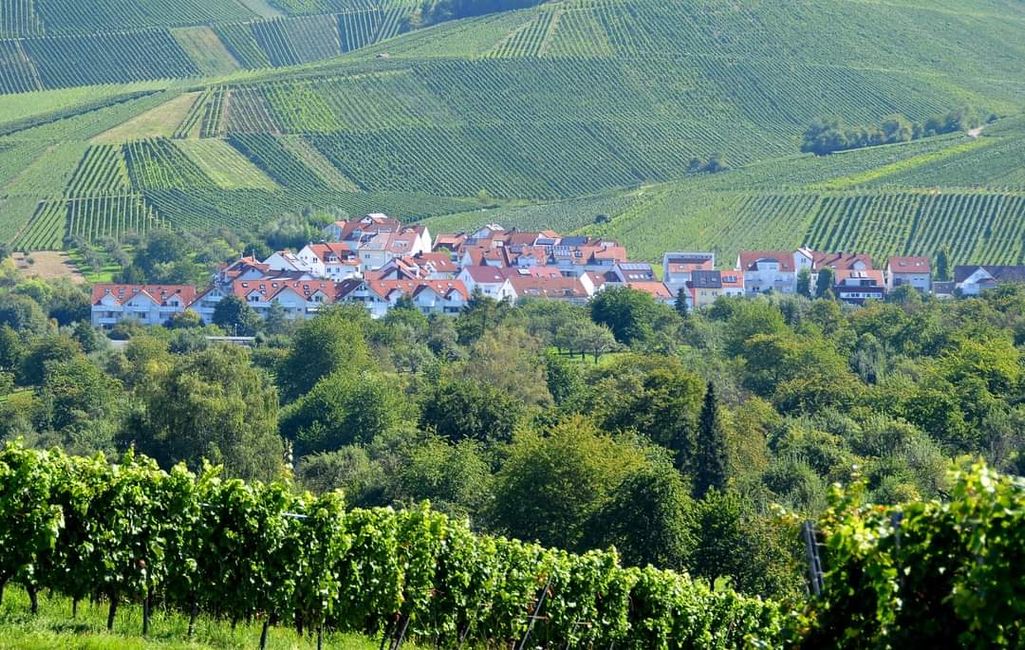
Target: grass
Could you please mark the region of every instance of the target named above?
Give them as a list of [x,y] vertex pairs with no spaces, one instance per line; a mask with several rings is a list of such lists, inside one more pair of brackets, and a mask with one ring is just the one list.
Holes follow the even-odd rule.
[[201,26],[172,30],[172,35],[196,63],[202,73],[209,76],[225,74],[229,74],[240,69],[240,64],[226,48],[215,32],[209,26]]
[[246,188],[274,191],[278,186],[250,161],[221,139],[203,139],[201,140],[183,140],[175,143],[199,168],[220,187],[227,190]]
[[[113,634],[106,631],[106,604],[79,603],[77,618],[72,619],[70,599],[41,596],[39,613],[34,616],[29,613],[28,599],[22,590],[9,586],[0,609],[0,648],[7,650],[36,650],[40,648],[60,648],[70,650],[136,650],[149,649],[174,650],[220,650],[249,649],[258,647],[261,628],[259,623],[240,624],[234,631],[228,623],[204,617],[198,619],[193,641],[187,641],[188,617],[156,609],[151,622],[151,634],[145,639],[141,637],[141,608],[136,606],[119,606]],[[271,628],[267,647],[276,650],[304,650],[316,648],[315,639],[298,637],[291,629]],[[342,650],[376,650],[378,643],[366,637],[344,634],[325,635],[324,647]]]
[[200,93],[184,93],[152,109],[140,114],[117,126],[95,137],[92,142],[96,144],[114,144],[141,139],[172,136],[199,97]]
[[112,283],[115,276],[121,272],[122,268],[101,252],[100,254],[105,260],[102,268],[95,270],[85,271],[85,265],[81,254],[76,250],[72,250],[67,253],[69,261],[80,275],[85,278],[86,282],[90,284],[105,283]]

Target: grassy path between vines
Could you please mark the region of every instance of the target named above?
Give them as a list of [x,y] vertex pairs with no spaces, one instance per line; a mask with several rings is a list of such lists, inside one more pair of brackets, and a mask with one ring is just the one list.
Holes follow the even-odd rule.
[[[106,604],[79,603],[77,618],[71,619],[71,601],[63,598],[40,596],[39,613],[31,616],[27,595],[15,586],[8,586],[0,612],[0,650],[34,650],[56,648],[71,650],[134,650],[138,649],[189,650],[251,649],[258,647],[261,628],[259,624],[240,625],[233,632],[229,623],[201,617],[197,622],[194,642],[187,642],[187,617],[155,610],[151,625],[151,635],[145,639],[141,637],[142,615],[140,606],[119,606],[113,635],[106,632]],[[274,650],[304,650],[316,648],[315,638],[300,639],[291,629],[271,628],[267,647]],[[379,642],[357,635],[325,635],[324,648],[346,650],[377,650]]]

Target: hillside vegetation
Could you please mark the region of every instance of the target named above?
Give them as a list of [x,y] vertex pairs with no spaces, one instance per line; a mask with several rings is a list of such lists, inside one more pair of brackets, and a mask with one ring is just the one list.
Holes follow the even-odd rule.
[[[91,1],[60,9],[45,0],[6,0],[1,7],[0,86],[9,93],[83,83],[102,84],[93,95],[73,90],[0,97],[15,109],[0,123],[0,235],[21,249],[59,248],[68,234],[97,238],[157,226],[250,228],[278,213],[309,204],[350,211],[388,211],[408,219],[463,213],[452,224],[508,215],[507,224],[593,227],[595,197],[613,196],[607,229],[645,257],[657,257],[664,247],[711,247],[728,256],[738,248],[787,243],[859,247],[877,256],[902,251],[930,254],[934,241],[962,232],[965,241],[950,241],[956,260],[1011,261],[1020,256],[1020,162],[1025,140],[1013,117],[1024,106],[1025,6],[1008,0],[880,3],[816,0],[735,4],[724,1],[568,0],[414,29],[431,22],[420,3],[402,0],[245,3],[221,0],[193,10],[188,3]],[[965,106],[1003,118],[974,140],[960,133],[835,155],[816,161],[798,155],[802,135],[815,120],[834,116],[849,124],[876,124],[895,112],[918,124]],[[693,160],[717,156],[732,170],[712,176],[686,173]],[[558,205],[546,224],[545,207],[519,212],[525,203]],[[101,158],[114,177],[93,171]]]

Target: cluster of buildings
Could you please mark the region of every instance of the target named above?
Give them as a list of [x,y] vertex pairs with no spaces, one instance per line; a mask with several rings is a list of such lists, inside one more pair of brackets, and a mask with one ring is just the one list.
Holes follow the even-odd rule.
[[[261,261],[246,256],[220,269],[207,289],[181,285],[94,285],[92,296],[92,324],[106,329],[128,319],[156,326],[185,311],[193,311],[205,322],[211,322],[218,303],[230,295],[241,299],[262,317],[274,310],[293,320],[313,318],[326,304],[360,304],[374,317],[382,316],[404,299],[426,314],[458,314],[476,292],[500,301],[539,297],[585,305],[596,293],[612,286],[628,287],[652,295],[656,300],[672,305],[682,297],[690,309],[706,307],[722,296],[747,296],[770,292],[794,294],[805,277],[814,291],[825,268],[831,270],[830,288],[837,299],[854,305],[881,298],[895,288],[906,284],[926,293],[934,290],[929,258],[893,257],[881,271],[873,268],[871,259],[863,254],[821,253],[812,250],[742,252],[731,269],[719,269],[713,252],[666,252],[660,271],[648,263],[628,260],[626,248],[613,241],[591,236],[563,236],[551,231],[517,231],[490,224],[473,233],[440,234],[433,238],[424,225],[406,225],[381,213],[334,223],[323,229],[325,242],[309,244],[299,251],[278,251]],[[970,296],[1011,276],[1013,267],[958,267],[958,290]]]

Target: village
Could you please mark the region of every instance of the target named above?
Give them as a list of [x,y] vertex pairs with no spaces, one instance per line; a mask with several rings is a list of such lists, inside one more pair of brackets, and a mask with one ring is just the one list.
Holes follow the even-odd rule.
[[234,295],[264,318],[275,305],[291,320],[309,320],[328,304],[360,304],[376,319],[404,300],[426,315],[458,315],[476,293],[500,301],[539,298],[583,304],[608,287],[624,287],[647,293],[657,301],[691,310],[707,307],[723,296],[753,296],[766,293],[826,295],[853,306],[880,299],[903,285],[937,297],[972,296],[1005,282],[1025,282],[1025,267],[995,266],[955,266],[953,282],[935,282],[930,257],[890,257],[883,269],[876,269],[869,255],[854,253],[824,253],[802,248],[792,251],[742,251],[732,265],[720,268],[713,252],[666,252],[660,269],[649,263],[629,260],[626,248],[614,241],[586,235],[563,236],[551,231],[517,231],[490,224],[472,233],[431,235],[426,225],[406,225],[384,214],[369,214],[361,218],[336,222],[323,228],[324,242],[309,244],[299,251],[279,250],[262,261],[245,256],[217,271],[210,286],[99,284],[92,286],[92,325],[107,329],[128,320],[157,326],[186,311],[192,311],[204,322],[211,323],[218,302]]

